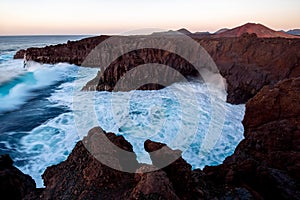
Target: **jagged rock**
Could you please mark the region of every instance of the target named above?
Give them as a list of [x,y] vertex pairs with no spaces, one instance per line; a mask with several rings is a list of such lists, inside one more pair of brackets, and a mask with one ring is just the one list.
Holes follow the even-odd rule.
[[269,199],[300,199],[300,139],[300,78],[285,80],[280,82],[273,87],[267,86],[262,89],[259,93],[246,104],[246,112],[243,122],[245,130],[244,134],[245,138],[238,146],[233,155],[227,158],[222,165],[214,167],[206,167],[204,171],[209,179],[214,180],[215,183],[246,187],[256,198]]
[[[150,155],[153,165],[159,168],[163,167],[162,170],[165,171],[168,177],[172,183],[177,195],[182,199],[195,199],[204,198],[204,193],[201,188],[197,187],[192,177],[192,169],[191,165],[186,162],[181,156],[181,150],[173,150],[164,144],[156,142],[150,140],[146,140],[144,144],[145,150],[150,153]],[[166,163],[170,163],[169,165],[165,166]]]
[[90,52],[93,49],[101,42],[110,37],[105,35],[101,36],[93,37],[83,39],[78,41],[68,41],[66,44],[50,45],[43,48],[29,48],[25,50],[19,50],[14,56],[15,59],[23,59],[25,52],[27,60],[33,60],[37,62],[44,63],[48,63],[50,64],[62,62],[67,62],[71,64],[81,65],[82,62]]
[[[102,143],[96,144],[103,136],[108,138],[115,144],[127,150],[132,152],[132,146],[121,136],[116,136],[110,133],[106,136],[102,129],[98,128],[90,129],[88,136],[82,141],[78,142],[66,161],[54,166],[48,167],[43,175],[44,183],[46,187],[40,198],[43,199],[124,199],[128,198],[132,189],[137,184],[134,178],[134,174],[122,172],[111,168],[98,161],[86,148],[84,144],[88,140],[95,149],[99,146],[97,154],[104,150],[102,153],[110,153],[111,159],[114,163],[114,164],[122,166],[122,162],[114,155],[114,151],[109,152],[105,150]],[[131,161],[129,158],[126,162],[137,163],[134,157]]]
[[13,162],[9,155],[5,154],[0,156],[0,189],[1,199],[6,200],[18,200],[23,198],[23,197],[34,189],[35,189],[36,185],[34,181],[29,175],[23,174],[20,170],[13,166]]
[[179,200],[179,197],[176,195],[171,183],[168,178],[166,173],[164,171],[160,170],[152,165],[143,165],[136,171],[135,178],[136,179],[138,183],[137,184],[133,190],[130,196],[130,199],[163,199],[167,200],[170,199]]
[[[45,189],[36,190],[29,194],[25,199],[180,199],[177,195],[178,191],[173,190],[174,183],[169,179],[170,175],[174,176],[175,174],[168,175],[163,171],[156,168],[155,166],[138,164],[135,157],[129,157],[125,160],[117,154],[117,150],[108,146],[102,142],[105,136],[113,143],[120,148],[127,151],[132,152],[132,146],[121,136],[117,136],[112,133],[105,133],[101,128],[97,127],[90,130],[87,136],[82,141],[78,142],[66,161],[54,166],[48,167],[43,175],[44,183],[46,187]],[[119,171],[103,164],[97,158],[99,154],[106,154],[110,164],[115,168],[117,164],[121,170],[123,166],[127,167],[128,163],[134,163],[129,166],[135,166],[135,174]],[[176,176],[181,176],[181,174],[176,174]],[[173,176],[172,180],[175,180]]]

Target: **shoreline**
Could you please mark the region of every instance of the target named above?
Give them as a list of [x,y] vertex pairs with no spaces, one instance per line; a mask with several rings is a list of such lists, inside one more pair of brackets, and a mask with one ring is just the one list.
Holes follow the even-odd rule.
[[[300,64],[299,57],[300,39],[274,38],[259,38],[252,34],[246,34],[237,38],[204,38],[200,39],[194,38],[208,53],[212,58],[216,64],[221,74],[227,81],[227,91],[228,93],[227,102],[234,104],[246,103],[250,99],[265,85],[274,85],[279,81],[288,78],[296,77],[300,76]],[[156,62],[170,66],[185,75],[196,76],[189,64],[179,58],[173,58],[166,61],[169,55],[159,56],[160,52],[157,51],[141,50],[131,52],[122,56],[112,63],[110,65],[102,75],[101,73],[87,84],[85,88],[95,88],[98,90],[105,90],[110,91],[121,76],[131,69],[140,64],[149,62],[152,58],[156,58]],[[41,48],[29,48],[26,50],[20,50],[15,54],[14,59],[23,58],[26,51],[27,60],[33,60],[37,62],[53,64],[53,63],[66,62],[72,64],[81,65],[90,52],[100,43],[109,38],[111,36],[97,36],[75,41],[70,41],[64,44],[52,45]],[[135,57],[141,58],[141,63],[135,63]],[[149,86],[144,89],[157,89],[157,87]],[[183,66],[178,66],[179,62]]]
[[[233,198],[266,199],[274,198],[287,199],[299,199],[299,191],[299,153],[293,139],[299,133],[299,129],[291,131],[297,124],[300,119],[300,107],[298,103],[300,99],[300,77],[281,81],[273,87],[266,86],[253,98],[246,105],[246,112],[243,122],[245,130],[245,138],[238,146],[233,154],[225,159],[223,163],[217,166],[207,166],[202,170],[197,169],[192,170],[190,165],[182,158],[180,151],[171,149],[162,143],[146,140],[144,144],[145,151],[150,152],[152,165],[138,163],[135,156],[125,159],[118,152],[117,147],[133,153],[132,145],[125,140],[123,136],[118,136],[113,133],[106,133],[99,127],[92,128],[86,137],[77,143],[67,160],[47,168],[43,175],[46,188],[34,189],[32,179],[28,176],[16,173],[11,161],[8,156],[0,156],[0,162],[3,169],[11,183],[2,188],[7,188],[6,195],[10,192],[9,188],[11,187],[20,192],[13,195],[21,195],[23,199],[97,199],[101,198],[118,199],[187,199],[200,198],[204,199],[223,198]],[[107,155],[115,166],[121,169],[128,165],[137,172],[135,174],[122,172],[107,166],[97,160],[95,153],[99,155]],[[171,158],[176,157],[176,161],[164,168],[160,168],[161,158]],[[117,146],[112,149],[103,141],[103,136]],[[275,100],[281,101],[280,105],[275,103],[270,105]],[[156,151],[164,147],[165,151]],[[18,185],[21,179],[24,184]]]
[[[169,166],[158,171],[144,174],[144,170],[151,169],[160,166],[156,163],[158,158],[165,155],[151,155],[153,165],[142,165],[138,163],[134,165],[138,173],[134,175],[116,171],[102,164],[87,152],[80,140],[66,161],[54,166],[48,167],[43,176],[47,188],[34,190],[31,183],[27,186],[15,184],[24,179],[22,175],[16,176],[8,170],[15,170],[12,166],[12,162],[5,159],[4,170],[11,179],[13,184],[6,187],[12,187],[26,199],[61,198],[96,199],[101,197],[137,199],[141,198],[190,199],[195,197],[207,199],[216,198],[237,198],[248,197],[252,199],[267,199],[271,198],[294,199],[299,199],[299,168],[300,164],[298,144],[298,140],[293,140],[299,136],[299,122],[300,110],[299,105],[300,75],[299,54],[300,40],[279,38],[263,39],[248,34],[238,38],[201,39],[199,41],[213,57],[222,75],[226,78],[229,85],[229,102],[234,103],[246,102],[246,113],[243,121],[245,139],[240,142],[233,155],[227,157],[221,165],[215,166],[207,166],[202,170],[196,169],[192,171],[189,164],[185,161],[181,157]],[[80,57],[88,53],[87,49],[92,48],[91,44],[95,46],[98,40],[103,40],[103,36],[62,44],[40,48],[29,48],[27,53],[31,60],[49,62],[70,59],[74,61],[80,61]],[[127,141],[109,132],[110,139],[115,142],[121,142],[120,146],[128,150],[132,147]],[[149,141],[145,141],[145,149],[150,151],[155,150],[164,144]],[[120,65],[126,61],[126,57],[116,61],[108,70],[108,74],[114,70],[118,70]],[[99,128],[93,128],[88,136],[101,133]],[[118,162],[122,166],[123,158],[117,157]],[[25,53],[25,51],[19,51],[14,58]],[[133,52],[133,55],[143,55],[143,52]],[[119,74],[112,76],[118,81]],[[67,58],[68,52],[74,56]],[[159,183],[160,187],[150,187]],[[108,76],[103,74],[104,81]],[[51,55],[57,50],[57,55]],[[154,57],[157,53],[151,52]],[[131,163],[135,163],[134,158]],[[75,48],[74,52],[70,49]],[[99,83],[96,79],[95,84]],[[148,60],[144,57],[144,61]]]

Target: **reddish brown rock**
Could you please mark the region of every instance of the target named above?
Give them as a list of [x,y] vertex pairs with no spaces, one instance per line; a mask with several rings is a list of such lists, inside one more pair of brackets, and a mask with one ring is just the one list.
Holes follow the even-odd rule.
[[296,77],[300,76],[300,39],[270,38],[258,38],[254,35],[246,34],[238,38],[225,38],[206,40],[201,40],[200,43],[208,52],[212,56],[218,67],[222,76],[226,78],[228,86],[228,101],[232,103],[246,103],[250,98],[254,97],[261,88],[266,85],[274,85],[279,81],[288,78]]
[[[204,198],[205,193],[200,186],[196,184],[194,179],[192,178],[193,174],[191,165],[186,162],[181,156],[181,150],[173,150],[164,144],[147,140],[144,144],[145,150],[150,153],[150,155],[153,165],[165,171],[169,179],[172,183],[177,195],[182,199],[195,199]],[[170,163],[166,167],[166,163]]]
[[[222,76],[226,78],[228,85],[228,102],[237,104],[244,103],[251,98],[265,85],[274,85],[279,81],[288,78],[300,76],[300,39],[274,38],[259,38],[254,34],[247,34],[247,33],[235,38],[193,38],[201,45],[202,45],[211,56],[217,65]],[[134,67],[146,63],[161,63],[172,67],[181,73],[186,76],[196,76],[195,70],[188,62],[176,55],[156,49],[145,49],[136,51],[123,55],[112,63],[103,74],[99,74],[96,78],[88,83],[85,89],[94,89],[111,91],[119,79],[128,71]],[[44,48],[30,48],[26,50],[27,57],[38,62],[47,63],[67,62],[81,65],[88,54],[100,43],[110,36],[99,36],[97,37],[88,38],[75,42],[69,42],[66,44],[52,46],[48,46]],[[163,87],[157,85],[149,84],[139,89],[159,89]],[[23,58],[24,50],[17,52],[14,58]],[[164,78],[172,76],[172,74],[160,74],[160,77]]]
[[212,36],[213,37],[217,38],[218,37],[239,37],[246,33],[250,34],[254,34],[253,33],[257,35],[257,37],[264,38],[274,38],[278,37],[287,38],[300,38],[300,36],[293,35],[280,31],[275,31],[261,24],[251,23],[247,23],[245,24],[232,29],[221,31],[218,33]]
[[25,50],[21,50],[17,52],[14,56],[15,59],[23,59],[25,53],[26,53],[27,59],[42,63],[48,63],[50,64],[62,62],[67,62],[71,64],[81,65],[82,62],[90,52],[93,49],[101,42],[110,37],[104,35],[102,36],[92,37],[83,39],[78,41],[69,41],[64,44],[53,45],[47,46],[43,48],[29,48]]
[[132,191],[130,197],[130,199],[170,199],[179,200],[179,197],[176,195],[171,182],[169,180],[166,173],[163,171],[151,165],[144,165],[141,167],[136,171],[135,178],[138,183]]
[[[48,167],[43,175],[44,183],[46,187],[41,196],[41,199],[125,199],[129,197],[131,190],[136,184],[134,177],[134,174],[122,172],[111,168],[98,161],[86,148],[83,144],[87,141],[94,142],[98,142],[97,137],[106,137],[101,128],[95,128],[90,131],[88,135],[82,142],[78,142],[66,161],[54,166]],[[107,134],[109,139],[118,146],[122,146],[122,148],[132,152],[132,146],[121,136],[116,136],[111,134]],[[103,154],[108,153],[114,163],[120,165],[122,168],[122,162],[116,156],[114,151],[109,152],[105,150]],[[128,159],[127,162],[138,164],[134,157],[132,160]],[[95,144],[95,148],[98,145],[99,149],[98,154],[102,150],[101,143],[100,144]]]
[[[123,158],[119,156],[115,147],[111,147],[102,142],[105,136],[113,143],[120,148],[127,151],[132,152],[132,146],[121,136],[117,136],[112,133],[105,133],[101,128],[97,127],[90,130],[87,137],[84,138],[83,141],[78,142],[66,161],[54,166],[48,167],[43,175],[44,183],[47,188],[40,190],[34,190],[24,199],[163,199],[180,199],[177,195],[181,191],[175,191],[173,187],[174,183],[170,180],[175,180],[174,173],[167,175],[165,171],[159,170],[155,166],[138,164],[135,157],[131,157]],[[103,164],[97,158],[98,154],[107,155],[106,159],[109,159],[110,164],[121,169],[125,166],[128,167],[128,163],[134,163],[130,165],[136,167],[135,173],[128,173],[117,170]],[[176,174],[177,185],[182,174]],[[182,164],[189,165],[182,160]],[[191,173],[190,167],[188,172]]]
[[36,185],[33,179],[28,175],[24,174],[19,170],[15,167],[13,166],[13,162],[9,155],[1,155],[0,158],[0,198],[4,200],[19,200],[23,199],[24,196],[29,193],[33,190],[35,189]]
[[300,108],[300,78],[295,78],[280,82],[273,87],[267,86],[262,89],[259,93],[246,104],[246,112],[243,122],[245,130],[244,134],[245,138],[238,146],[233,155],[227,158],[222,165],[215,167],[206,167],[204,171],[209,178],[220,184],[227,184],[233,186],[243,186],[252,191],[252,194],[258,198],[269,199],[300,199]]

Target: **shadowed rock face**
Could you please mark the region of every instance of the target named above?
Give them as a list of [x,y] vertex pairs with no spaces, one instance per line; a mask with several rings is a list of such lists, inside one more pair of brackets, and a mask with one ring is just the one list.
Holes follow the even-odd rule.
[[[120,148],[132,152],[132,146],[121,136],[117,136],[112,133],[105,133],[101,128],[97,127],[90,130],[87,136],[82,141],[78,142],[66,161],[47,168],[43,175],[44,182],[46,189],[34,190],[24,199],[163,199],[167,200],[170,199],[193,199],[204,198],[205,191],[202,184],[199,184],[197,178],[201,172],[197,172],[194,176],[190,165],[180,157],[173,163],[166,168],[160,169],[155,165],[138,164],[135,158],[127,158],[127,163],[136,163],[136,173],[129,173],[118,171],[107,166],[98,161],[86,148],[87,142],[95,148],[98,148],[97,153],[109,154],[110,159],[116,161],[122,167],[123,163],[122,158],[115,154],[115,151],[107,152],[102,143],[99,143],[99,138],[106,137],[113,143]],[[164,145],[168,150],[157,156],[167,156],[175,153],[178,154],[178,150],[174,151],[165,145],[148,140],[144,145],[148,148]],[[158,157],[152,159],[155,164]]]
[[[112,62],[109,66],[103,73],[99,72],[94,80],[90,81],[86,85],[83,89],[86,90],[111,91],[116,90],[127,91],[135,89],[154,90],[161,89],[163,86],[154,83],[154,81],[157,83],[165,83],[165,85],[169,85],[175,82],[179,82],[182,78],[190,76],[196,77],[200,75],[199,74],[195,67],[187,61],[181,57],[173,53],[158,49],[141,49],[132,51],[123,55],[116,60]],[[150,68],[148,67],[143,70],[132,71],[131,70],[132,74],[128,73],[130,70],[148,63],[151,63],[155,70],[145,70]],[[125,79],[127,81],[123,84],[118,86],[118,88],[115,88],[116,84],[125,74],[130,77]],[[176,70],[165,70],[159,65],[155,66],[155,64],[166,65]],[[151,77],[151,83],[145,85],[145,77]],[[179,71],[181,77],[177,77],[176,75]],[[133,86],[138,85],[138,88]]]
[[86,38],[78,41],[69,41],[65,44],[52,45],[41,48],[29,48],[25,50],[21,50],[16,53],[14,57],[16,59],[23,59],[25,51],[28,60],[33,60],[37,62],[44,63],[48,63],[50,64],[62,62],[67,62],[71,64],[81,65],[83,61],[90,52],[93,49],[100,43],[110,37],[104,35],[102,36]]
[[[83,141],[78,142],[66,161],[54,166],[48,167],[43,175],[44,183],[46,188],[42,194],[40,199],[125,199],[129,197],[131,189],[136,185],[134,174],[126,173],[113,169],[101,163],[88,151],[84,145],[84,143],[90,143],[93,147],[93,152],[96,152],[95,148],[98,148],[96,153],[109,153],[108,157],[110,158],[115,165],[119,165],[122,169],[122,160],[116,156],[114,151],[107,152],[101,143],[97,144],[99,138],[103,137],[105,133],[99,128],[94,128],[89,131],[88,136],[83,139]],[[117,136],[111,133],[108,133],[107,138],[111,140],[116,145],[127,151],[132,151],[132,146],[121,136]],[[135,158],[126,160],[130,163],[135,163],[137,168],[137,162]]]
[[217,40],[203,40],[199,42],[208,52],[211,55],[219,69],[222,76],[226,78],[228,86],[228,102],[233,103],[244,103],[255,95],[264,85],[274,85],[279,81],[288,78],[300,76],[300,39],[266,38],[258,38],[254,35],[250,35],[246,34],[238,38],[225,38]]
[[222,165],[215,167],[206,167],[204,171],[210,179],[220,184],[241,185],[256,193],[257,197],[269,199],[300,199],[300,192],[300,124],[300,78],[296,78],[280,82],[273,87],[267,86],[262,89],[259,93],[246,104],[246,111],[243,123],[245,128],[244,139],[237,147],[233,155],[227,158]]
[[0,191],[1,199],[6,200],[15,200],[22,199],[22,198],[36,187],[36,185],[33,179],[28,175],[23,174],[20,170],[13,166],[13,162],[9,155],[1,155],[0,158]]
[[[240,37],[234,38],[204,38],[200,39],[194,38],[211,56],[215,62],[222,76],[227,79],[228,89],[228,102],[237,104],[244,103],[251,98],[265,85],[273,85],[279,81],[288,78],[300,76],[300,39],[272,38],[257,38],[255,34],[244,34]],[[159,63],[170,66],[185,76],[194,76],[198,75],[193,67],[190,63],[180,57],[168,52],[152,49],[142,49],[144,50],[134,51],[123,55],[109,65],[109,67],[103,72],[98,74],[96,78],[88,83],[85,87],[86,90],[92,89],[112,91],[118,80],[131,69],[142,64],[149,63]],[[21,50],[17,52],[14,58],[23,58],[23,54],[26,52],[27,58],[38,62],[49,63],[67,62],[81,65],[88,54],[100,43],[110,36],[99,36],[97,37],[89,38],[78,41],[60,45],[50,46],[43,48],[30,48],[26,50]],[[155,84],[148,84],[139,89],[160,89],[162,87]],[[164,78],[170,78],[171,74],[159,74]]]

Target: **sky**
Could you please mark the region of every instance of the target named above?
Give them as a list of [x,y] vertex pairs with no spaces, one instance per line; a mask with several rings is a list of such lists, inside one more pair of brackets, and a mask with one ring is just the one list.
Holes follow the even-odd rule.
[[93,35],[104,34],[120,34],[138,29],[152,28],[165,30],[185,28],[193,32],[200,31],[205,31],[214,32],[222,28],[232,28],[250,22],[263,24],[275,30],[286,30],[300,28],[300,0],[196,0],[0,0],[0,35],[29,35],[52,34],[89,34]]

